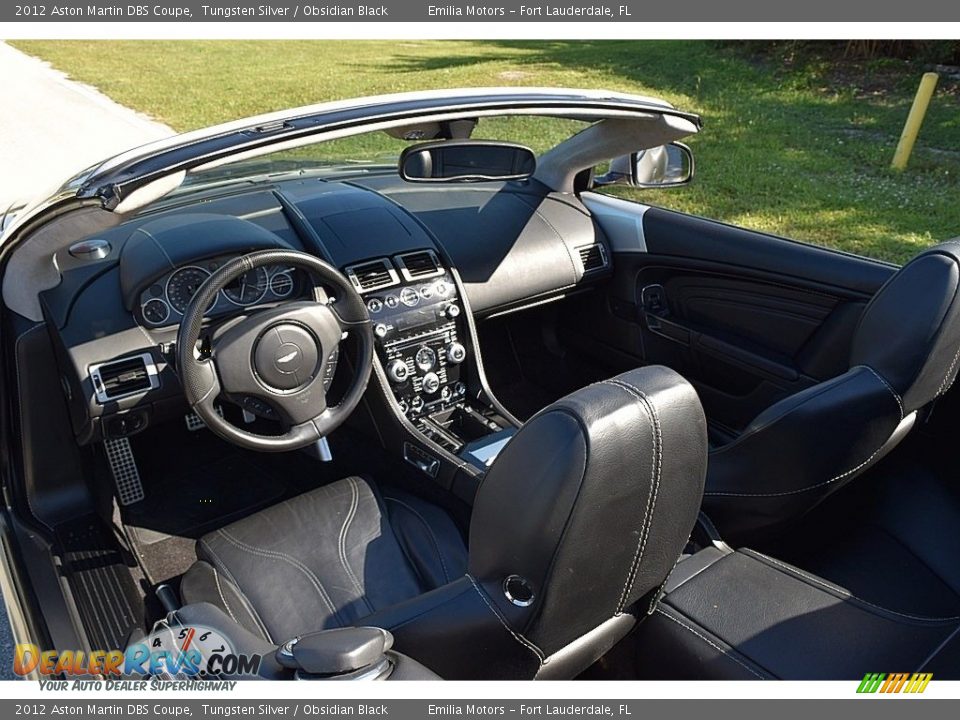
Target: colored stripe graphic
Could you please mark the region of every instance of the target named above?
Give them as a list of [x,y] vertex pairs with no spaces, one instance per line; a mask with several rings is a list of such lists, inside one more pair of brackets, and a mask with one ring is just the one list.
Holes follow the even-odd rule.
[[923,693],[933,677],[932,673],[866,673],[855,692],[862,694],[897,694],[901,693],[916,694]]

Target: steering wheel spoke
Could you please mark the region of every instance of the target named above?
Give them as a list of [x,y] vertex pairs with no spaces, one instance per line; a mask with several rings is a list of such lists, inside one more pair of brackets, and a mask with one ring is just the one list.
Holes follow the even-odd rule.
[[[291,251],[263,251],[241,257],[224,265],[203,284],[188,309],[180,326],[178,358],[186,396],[210,428],[228,440],[254,449],[282,451],[301,447],[330,432],[356,407],[369,379],[373,354],[372,331],[363,301],[338,270],[311,256]],[[281,263],[304,269],[336,289],[337,303],[295,301],[254,314],[228,326],[212,337],[210,360],[202,363],[181,348],[195,345],[202,321],[201,297],[212,296],[237,277],[253,268]],[[216,382],[216,394],[222,390],[226,396],[255,414],[269,417],[272,410],[289,429],[282,436],[268,437],[247,432],[225,422],[206,402],[204,393],[209,393]],[[349,390],[336,408],[328,408],[324,381],[328,378],[328,365],[335,363],[344,331],[356,331],[360,339],[360,362]],[[194,370],[201,365],[207,366],[202,372]]]

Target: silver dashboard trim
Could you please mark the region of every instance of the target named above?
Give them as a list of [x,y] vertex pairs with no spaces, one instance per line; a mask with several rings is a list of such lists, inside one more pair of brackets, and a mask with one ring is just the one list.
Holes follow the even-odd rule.
[[[98,403],[102,405],[125,398],[145,394],[160,387],[159,372],[152,355],[147,352],[138,354],[125,356],[117,359],[94,364],[89,367],[89,375],[94,388],[95,396]],[[144,363],[150,385],[149,388],[132,391],[113,396],[107,395],[101,376],[101,369],[111,365],[130,360],[140,358]]]
[[644,215],[651,207],[644,204],[607,196],[594,192],[586,192],[581,195],[581,199],[603,230],[607,237],[613,252],[632,253],[644,253],[648,252],[644,231]]
[[[385,258],[375,258],[347,266],[343,269],[345,274],[358,293],[363,294],[394,286],[400,284],[400,278],[390,259]],[[354,272],[356,268],[374,264],[375,263],[381,263],[388,273],[390,278],[390,282],[381,284],[368,288],[362,288],[360,284],[359,280]]]
[[[447,272],[433,250],[429,249],[424,249],[404,253],[394,256],[394,261],[399,269],[401,274],[405,281],[412,282],[438,277],[443,275]],[[427,274],[417,275],[412,275],[406,265],[404,258],[413,255],[422,254],[425,253],[430,256],[437,268],[436,270]]]

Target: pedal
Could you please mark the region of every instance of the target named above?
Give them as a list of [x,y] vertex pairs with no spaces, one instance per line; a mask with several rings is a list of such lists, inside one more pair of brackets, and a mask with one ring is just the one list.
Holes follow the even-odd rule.
[[127,506],[144,500],[144,492],[140,476],[129,440],[124,438],[108,439],[103,441],[104,448],[115,483],[119,502],[121,506]]
[[[206,428],[206,423],[194,412],[189,412],[184,417],[185,423],[188,431],[194,432]],[[223,417],[223,412],[221,407],[218,404],[215,408],[217,414]]]
[[332,450],[326,437],[322,437],[312,444],[305,447],[302,450],[315,459],[324,462],[331,462],[333,458]]

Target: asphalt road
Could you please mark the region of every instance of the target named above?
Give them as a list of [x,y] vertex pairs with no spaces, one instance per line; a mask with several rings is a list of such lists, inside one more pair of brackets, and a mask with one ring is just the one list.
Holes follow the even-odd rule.
[[75,174],[99,161],[123,151],[172,134],[171,129],[114,102],[94,89],[71,81],[42,61],[24,54],[4,43],[0,43],[0,77],[4,77],[0,119],[0,208],[16,200],[51,192]]
[[[44,63],[0,42],[0,77],[4,78],[0,109],[0,209],[19,199],[30,199],[53,191],[78,172],[117,153],[172,134],[173,130],[114,102],[94,89],[71,81]],[[15,679],[12,669],[13,643],[5,608],[0,613],[0,680]]]

